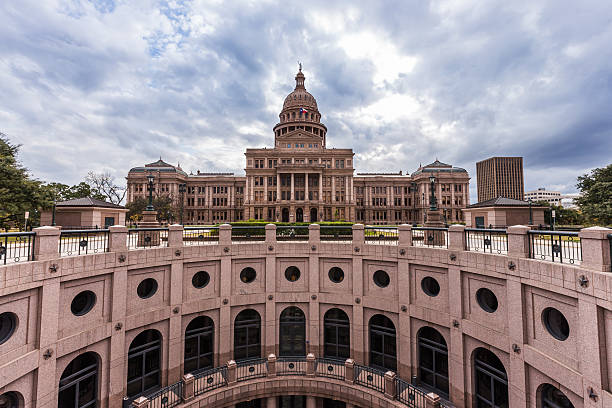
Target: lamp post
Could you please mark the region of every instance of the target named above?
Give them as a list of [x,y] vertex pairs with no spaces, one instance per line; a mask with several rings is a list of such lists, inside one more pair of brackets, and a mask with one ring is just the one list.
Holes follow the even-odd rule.
[[56,226],[56,198],[54,198],[52,210],[52,220],[51,224],[52,226]]
[[148,174],[147,177],[148,183],[149,197],[149,201],[147,206],[145,210],[148,211],[154,211],[154,208],[152,203],[153,197],[152,198],[153,186],[154,177],[152,174]]
[[430,183],[431,196],[430,197],[430,210],[433,211],[437,210],[437,201],[435,195],[435,182],[436,178],[433,175],[429,177]]
[[180,209],[180,224],[183,225],[184,221],[183,219],[184,215],[184,195],[186,191],[186,184],[184,183],[180,183],[182,184],[179,184],[180,201],[181,206]]

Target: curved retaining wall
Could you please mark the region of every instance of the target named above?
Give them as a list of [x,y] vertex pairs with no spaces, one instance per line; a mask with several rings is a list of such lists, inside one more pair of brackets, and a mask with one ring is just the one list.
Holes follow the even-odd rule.
[[[612,276],[609,272],[606,231],[583,231],[583,266],[573,266],[528,259],[527,234],[521,227],[511,227],[508,236],[508,256],[466,252],[462,227],[450,227],[449,250],[414,246],[404,234],[411,229],[402,225],[398,242],[393,245],[365,244],[362,226],[354,226],[352,242],[321,242],[314,226],[307,242],[277,242],[274,233],[267,230],[265,242],[231,243],[231,234],[221,231],[218,243],[183,247],[181,226],[171,226],[167,247],[127,251],[124,227],[111,227],[110,252],[61,258],[57,254],[57,230],[42,227],[36,249],[37,261],[0,266],[0,313],[13,312],[19,321],[13,335],[0,346],[0,393],[15,392],[24,407],[57,407],[58,383],[65,368],[77,356],[90,350],[96,353],[100,369],[98,385],[101,407],[119,407],[126,392],[127,352],[131,341],[145,329],[157,329],[162,335],[162,386],[178,382],[183,374],[184,329],[193,318],[204,315],[212,319],[215,327],[214,366],[222,365],[233,357],[233,320],[240,311],[254,308],[262,318],[262,355],[278,354],[279,314],[288,306],[298,306],[306,316],[308,351],[321,357],[323,340],[322,319],[326,311],[337,306],[350,316],[350,356],[359,364],[369,364],[368,321],[378,313],[390,318],[397,331],[397,375],[406,380],[418,374],[417,332],[425,326],[437,329],[448,345],[450,400],[457,406],[473,406],[474,385],[473,354],[478,347],[489,349],[500,359],[507,373],[511,407],[539,407],[539,394],[542,384],[551,384],[560,389],[576,407],[612,407]],[[562,342],[548,333],[542,318],[543,310],[552,307],[562,312],[569,324],[569,336]],[[83,316],[72,315],[70,308],[73,297],[86,289],[97,295],[92,311]],[[488,314],[476,301],[476,291],[486,287],[497,296],[498,309]],[[137,285],[147,276],[158,281],[158,291],[147,300],[136,296]],[[438,296],[427,296],[419,283],[427,276],[435,278],[441,287]],[[199,269],[209,271],[210,283],[203,289],[193,288],[192,277]],[[391,283],[384,288],[374,284],[373,275],[376,270],[387,271]],[[247,284],[240,280],[240,271],[247,266],[256,269],[256,280]],[[338,284],[329,280],[329,268],[342,267],[346,278]],[[302,274],[296,282],[286,280],[283,273],[288,266],[297,266]]]

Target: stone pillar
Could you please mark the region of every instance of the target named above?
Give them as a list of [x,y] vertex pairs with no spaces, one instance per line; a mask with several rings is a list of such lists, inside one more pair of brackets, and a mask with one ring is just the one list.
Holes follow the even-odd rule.
[[465,225],[451,225],[448,230],[449,248],[451,250],[463,251],[466,250],[465,229]]
[[267,245],[272,245],[276,244],[276,232],[277,228],[276,225],[272,224],[266,224],[265,227],[265,241]]
[[[345,203],[349,203],[350,201],[349,182],[349,177],[347,176],[345,176]],[[348,218],[347,216],[346,218]]]
[[230,224],[223,224],[219,226],[219,245],[225,246],[229,246],[232,242],[231,237],[232,228]]
[[132,402],[131,407],[134,408],[149,408],[149,400],[145,397],[140,397],[138,398]]
[[34,228],[34,232],[36,233],[34,245],[34,260],[39,261],[55,259],[59,258],[59,249],[60,229],[52,226],[44,226],[42,227]]
[[314,245],[318,246],[320,243],[320,225],[318,224],[310,224],[308,228],[309,238],[309,243],[311,246]]
[[184,229],[182,225],[178,224],[173,224],[168,227],[168,247],[183,247],[183,231]]
[[315,376],[315,372],[316,360],[315,356],[313,353],[309,353],[306,357],[306,375],[310,377],[314,377]]
[[529,258],[529,239],[528,232],[530,229],[529,227],[520,225],[512,226],[507,228],[508,248],[508,257]]
[[[309,188],[308,184],[309,180],[309,173],[305,172],[307,173],[304,173],[305,183],[305,201],[308,202],[309,200]],[[304,217],[306,217],[310,214],[309,213],[308,211],[305,211]]]
[[401,224],[398,228],[398,242],[399,246],[412,246],[412,234],[411,230],[412,226],[408,224]]
[[[323,184],[322,180],[323,176],[322,172],[320,173],[319,174],[319,202],[322,202],[323,200]],[[321,221],[320,219],[319,221]]]
[[267,397],[266,400],[266,408],[276,408],[277,406],[277,397]]
[[232,384],[236,382],[237,380],[237,365],[235,361],[231,360],[227,362],[227,380],[228,384]]
[[127,227],[119,225],[109,226],[109,252],[122,252],[127,251]]
[[612,261],[611,257],[612,247],[612,240],[607,238],[608,234],[612,234],[612,229],[611,229],[596,226],[582,229],[579,233],[582,249],[582,262],[581,267],[600,272],[612,272]]
[[[331,179],[331,200],[332,204],[335,203],[336,187],[335,180],[336,182],[336,176],[332,176]],[[334,215],[332,211],[332,217],[333,219]],[[331,210],[333,211],[333,209]]]
[[395,399],[396,395],[396,388],[395,383],[396,373],[392,371],[387,371],[384,376],[385,391],[384,392],[385,396],[390,399]]
[[277,358],[275,354],[269,354],[267,361],[267,376],[270,377],[275,377],[276,375],[276,364]]
[[436,394],[432,392],[425,395],[425,401],[426,403],[425,408],[438,408],[440,403],[440,397]]
[[306,408],[316,408],[316,397],[312,396],[306,396]]
[[291,185],[290,200],[295,200],[294,189],[294,182],[295,176],[294,178],[294,173],[291,173]]
[[[38,365],[36,391],[36,407],[52,407],[57,405],[56,361],[57,355],[57,339],[60,315],[59,310],[60,288],[60,278],[46,279],[42,287],[40,305],[40,321],[45,323],[40,325]],[[43,231],[56,230],[59,235],[59,229],[52,227],[40,227],[35,230],[51,228]],[[57,258],[57,244],[55,246],[56,256]]]
[[350,384],[354,384],[354,360],[352,359],[347,359],[345,362],[345,381]]
[[183,384],[182,393],[182,398],[183,402],[188,402],[194,398],[195,390],[194,385],[195,387],[195,379],[192,374],[187,374],[182,377]]
[[[264,176],[264,197],[263,201],[264,203],[269,201],[268,198],[268,176]],[[266,216],[264,213],[264,217]]]
[[365,234],[364,225],[362,224],[354,224],[352,227],[353,240],[353,244],[355,247],[364,245],[365,241]]
[[277,194],[276,201],[280,201],[281,197],[281,179],[280,181],[281,176],[280,173],[277,173],[276,177],[277,179]]

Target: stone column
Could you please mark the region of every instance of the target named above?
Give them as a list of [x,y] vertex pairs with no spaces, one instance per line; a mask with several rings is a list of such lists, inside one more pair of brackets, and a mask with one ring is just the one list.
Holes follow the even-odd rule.
[[323,199],[323,181],[322,183],[323,175],[322,173],[323,172],[319,173],[319,203],[321,203]]
[[360,247],[364,245],[365,241],[365,228],[363,224],[355,224],[352,226],[353,242],[353,246],[356,247]]
[[[249,203],[250,202],[249,185],[249,178],[248,173],[245,178],[245,191],[244,198],[245,204]],[[209,202],[208,206],[210,207],[210,201],[212,200],[209,200]],[[212,193],[211,194],[212,196]]]
[[277,406],[277,397],[267,397],[266,400],[266,408],[276,408]]
[[[268,202],[268,180],[269,180],[267,176],[264,176],[264,200],[263,198],[264,203],[267,202]],[[264,214],[264,217],[266,217],[266,214]]]
[[149,400],[145,397],[140,397],[133,401],[131,406],[134,408],[149,408]]
[[311,246],[313,245],[317,246],[316,250],[320,244],[320,225],[318,224],[310,224],[308,228],[309,232],[309,243]]
[[436,394],[432,392],[425,395],[425,401],[426,403],[425,408],[438,408],[440,403],[440,397]]
[[308,353],[306,357],[306,375],[310,377],[314,377],[315,375],[315,371],[316,359],[314,354],[312,353]]
[[[59,322],[60,277],[45,280],[41,290],[40,311],[40,321],[45,323],[40,326],[38,369],[37,373],[36,398],[36,407],[51,407],[56,406],[57,402],[56,366],[57,350],[57,338]],[[59,236],[59,229],[52,227],[41,227],[34,230],[52,231],[56,230]],[[57,259],[57,245],[55,245],[55,256]]]
[[173,224],[168,227],[168,247],[183,247],[183,234],[184,226],[177,224]]
[[34,228],[34,232],[36,233],[34,245],[34,260],[38,261],[55,259],[59,258],[59,249],[60,229],[52,226],[44,226],[42,227]]
[[612,262],[611,257],[612,245],[612,241],[607,238],[608,234],[612,234],[612,229],[611,229],[596,226],[582,229],[579,233],[582,249],[582,262],[581,267],[600,272],[612,272]]
[[312,396],[306,396],[306,408],[316,408],[316,397]]
[[267,361],[267,376],[270,377],[275,377],[276,375],[276,364],[277,358],[275,354],[269,354]]
[[275,224],[266,224],[265,227],[265,241],[267,245],[275,245],[276,243],[276,232],[277,228]]
[[398,234],[399,246],[412,246],[412,234],[411,230],[412,226],[408,224],[401,224],[398,228]]
[[392,371],[387,371],[384,376],[385,391],[384,392],[385,396],[390,399],[395,399],[396,393],[396,389],[395,382],[396,374]]
[[231,360],[227,362],[227,380],[228,384],[232,384],[236,382],[237,380],[237,365],[235,361]]
[[354,360],[352,359],[347,359],[345,362],[345,381],[350,384],[354,384]]
[[[305,183],[305,201],[308,202],[309,202],[309,188],[308,184],[309,180],[309,173],[305,172],[307,173],[304,173]],[[309,215],[307,210],[305,210],[304,216],[305,218]]]
[[182,398],[183,402],[188,402],[194,398],[195,387],[195,377],[191,374],[187,374],[182,377],[183,384],[182,393]]
[[350,201],[349,181],[349,176],[345,176],[345,203],[349,203]]
[[229,224],[223,224],[219,226],[219,245],[226,246],[230,246],[232,242],[231,237],[232,226]]
[[456,225],[450,225],[448,229],[449,249],[452,250],[462,251],[466,250],[465,227],[464,225],[460,225],[454,224]]
[[[336,185],[335,182],[336,176],[332,176],[331,179],[331,198],[332,206],[335,202]],[[333,210],[332,208],[332,218],[334,217]]]
[[508,248],[508,257],[529,258],[529,239],[528,232],[530,228],[526,226],[519,225],[515,226],[511,226],[507,228]]
[[295,200],[294,189],[294,182],[295,176],[294,178],[294,173],[291,173],[291,191],[290,200]]
[[109,252],[123,252],[127,251],[127,231],[128,233],[127,226],[115,225],[109,227]]
[[281,197],[281,179],[280,181],[281,176],[278,172],[276,176],[277,180],[277,194],[276,201],[280,201]]

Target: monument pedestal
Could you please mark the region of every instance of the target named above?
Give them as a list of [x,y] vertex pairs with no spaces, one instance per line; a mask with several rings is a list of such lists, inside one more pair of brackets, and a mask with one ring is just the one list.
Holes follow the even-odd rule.
[[[444,231],[430,230],[425,230],[425,245],[438,246],[446,246],[446,237]],[[428,210],[427,215],[427,220],[424,225],[425,227],[432,228],[444,228],[445,224],[443,221],[442,212],[439,208],[435,210]]]
[[[156,246],[160,245],[160,231],[140,231],[138,234],[137,246],[141,247]],[[157,211],[153,210],[143,210],[143,220],[139,224],[139,228],[158,228],[160,225],[157,219]]]

